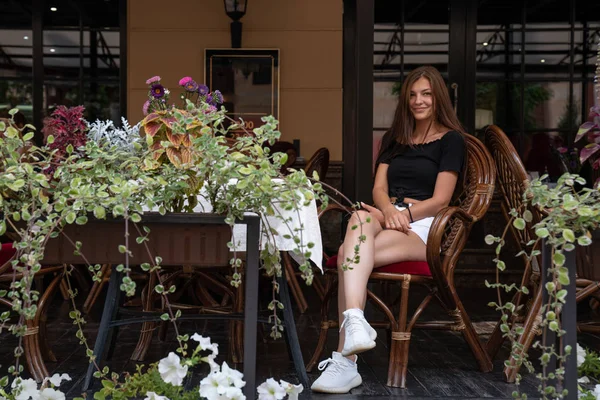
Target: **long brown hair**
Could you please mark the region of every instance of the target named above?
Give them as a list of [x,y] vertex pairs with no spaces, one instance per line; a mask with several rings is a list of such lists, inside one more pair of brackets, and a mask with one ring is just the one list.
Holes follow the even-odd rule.
[[416,123],[413,115],[410,109],[410,92],[414,83],[422,77],[426,78],[430,82],[433,99],[432,109],[433,121],[446,127],[464,134],[464,130],[454,111],[446,85],[441,75],[437,69],[431,66],[421,66],[409,73],[402,84],[401,90],[398,103],[391,128],[383,136],[377,162],[379,164],[382,154],[398,144],[403,145],[411,145]]

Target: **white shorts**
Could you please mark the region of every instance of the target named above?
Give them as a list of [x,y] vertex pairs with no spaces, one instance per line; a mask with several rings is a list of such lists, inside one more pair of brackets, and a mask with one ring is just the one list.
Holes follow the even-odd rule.
[[[434,219],[434,217],[427,217],[410,223],[411,230],[420,237],[422,241],[426,244],[431,226]],[[400,211],[406,210],[406,207],[394,206]]]

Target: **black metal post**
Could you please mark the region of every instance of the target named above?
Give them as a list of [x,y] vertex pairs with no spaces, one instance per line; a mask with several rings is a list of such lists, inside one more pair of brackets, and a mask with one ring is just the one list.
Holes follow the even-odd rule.
[[450,4],[450,11],[449,15],[451,28],[449,35],[449,51],[450,57],[448,67],[448,78],[449,84],[456,84],[458,93],[457,116],[468,132],[475,134],[475,106],[476,82],[474,78],[476,74],[477,56],[476,52],[477,10],[478,2],[473,0],[452,0]]
[[350,199],[370,202],[373,182],[372,157],[373,135],[373,62],[374,40],[374,4],[372,0],[343,0],[343,75],[342,79],[343,91],[343,155],[344,163],[342,187],[344,192]]
[[569,285],[565,288],[567,291],[566,299],[562,309],[561,315],[562,327],[566,332],[562,339],[562,350],[567,346],[571,346],[571,353],[567,358],[565,365],[565,375],[564,388],[568,390],[567,400],[576,400],[578,397],[577,383],[578,375],[576,351],[577,347],[577,314],[576,291],[576,255],[575,251],[565,253],[566,258],[565,262],[565,266],[568,270],[569,280]]
[[127,0],[119,0],[119,32],[120,36],[119,41],[119,96],[120,116],[127,118],[127,43]]
[[32,35],[33,57],[33,91],[32,95],[33,109],[33,125],[36,127],[35,140],[38,145],[42,145],[43,139],[41,131],[44,112],[43,94],[44,92],[44,65],[43,42],[43,14],[46,2],[45,0],[33,0],[32,7]]
[[247,399],[255,399],[256,363],[256,356],[258,305],[259,263],[260,218],[257,216],[247,220],[246,266],[245,271],[246,282],[245,289],[244,334],[244,362],[243,371],[246,384],[244,388],[244,394]]
[[[541,312],[543,316],[547,310],[546,309],[549,299],[548,293],[545,287],[548,281],[548,272],[552,265],[552,249],[544,240],[541,247],[542,255],[541,277],[542,303]],[[547,347],[553,346],[556,350],[556,334],[545,326],[543,336],[543,345]],[[546,368],[546,374],[554,373],[556,369],[556,358],[552,356]],[[548,385],[556,386],[556,380],[548,380]]]
[[[90,27],[89,34],[89,46],[90,68],[89,67],[90,75],[90,84],[88,96],[87,100],[93,103],[97,102],[98,96],[98,71],[99,73],[98,64],[98,31]],[[96,119],[98,116],[95,112],[89,116],[92,120]],[[94,109],[92,106],[88,111],[88,112],[92,110],[99,111]]]

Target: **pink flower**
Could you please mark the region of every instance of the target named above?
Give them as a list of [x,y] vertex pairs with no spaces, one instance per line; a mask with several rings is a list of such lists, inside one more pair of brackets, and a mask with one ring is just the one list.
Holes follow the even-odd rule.
[[562,154],[566,153],[569,150],[565,147],[559,147],[557,150]]
[[148,115],[148,110],[150,105],[150,101],[148,99],[144,104],[142,109],[143,113],[144,116]]
[[191,77],[187,76],[180,79],[179,84],[180,86],[184,86],[189,82],[193,80]]
[[160,76],[154,76],[150,78],[146,81],[146,84],[150,85],[154,83],[158,82],[162,79],[161,78]]

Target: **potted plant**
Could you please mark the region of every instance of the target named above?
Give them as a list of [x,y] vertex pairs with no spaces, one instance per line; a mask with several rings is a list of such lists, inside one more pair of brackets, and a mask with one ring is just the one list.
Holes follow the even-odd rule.
[[[9,230],[16,238],[14,245],[17,254],[11,266],[24,277],[11,283],[11,289],[0,294],[13,302],[19,320],[11,329],[21,339],[25,333],[23,326],[36,307],[37,297],[32,289],[33,278],[42,266],[48,243],[65,233],[73,232],[89,223],[109,218],[120,218],[123,222],[123,242],[115,250],[126,255],[134,255],[133,239],[128,239],[133,231],[137,245],[147,246],[148,232],[126,230],[141,222],[145,212],[152,209],[161,214],[198,211],[199,199],[210,205],[211,211],[224,216],[230,228],[248,211],[257,213],[265,226],[263,240],[266,244],[260,254],[263,269],[272,277],[276,292],[276,277],[281,275],[281,263],[275,235],[282,234],[294,239],[303,277],[310,283],[313,271],[309,263],[313,244],[301,239],[302,230],[276,231],[269,227],[269,218],[280,218],[280,210],[294,211],[316,198],[326,206],[328,199],[320,182],[313,182],[300,170],[284,176],[279,172],[286,161],[286,154],[271,154],[265,144],[273,144],[280,136],[274,117],[263,117],[263,125],[233,140],[228,140],[230,130],[243,128],[243,122],[229,119],[224,108],[216,108],[223,98],[218,91],[209,93],[207,88],[186,77],[179,82],[183,90],[181,106],[168,103],[170,92],[162,86],[160,76],[148,79],[149,97],[144,107],[145,119],[132,127],[125,120],[121,129],[108,122],[89,123],[83,119],[83,108],[58,108],[45,123],[45,145],[32,145],[33,131],[22,136],[11,121],[0,124],[0,236]],[[162,375],[160,364],[121,382],[104,368],[97,373],[103,380],[105,392],[97,396],[126,396],[127,390],[117,393],[116,388],[127,386],[128,379],[156,379],[157,371]],[[178,335],[179,351],[184,360],[177,361],[170,354],[170,371],[181,377],[183,369],[193,365],[203,358],[197,354],[208,347],[203,344],[190,353],[187,349],[188,335]],[[42,389],[16,377],[12,390],[4,390],[3,397],[17,398],[30,390],[43,396],[45,389],[50,397],[61,379],[46,380]],[[121,287],[129,296],[135,293],[136,285],[128,264],[116,267],[125,274]],[[226,244],[234,254],[231,263],[233,270],[231,285],[239,286],[241,277],[238,271],[241,261],[236,254],[237,244],[234,240]],[[93,354],[83,333],[84,318],[75,309],[70,315],[79,327],[77,334],[93,363]],[[282,307],[274,296],[269,308],[274,312],[272,336],[280,337],[282,328],[276,311]],[[75,255],[85,260],[86,244],[63,235],[63,239],[71,242]],[[141,266],[150,273],[155,273],[161,266],[160,256]],[[8,373],[18,377],[23,368],[18,361],[23,352],[18,347],[16,361]],[[225,373],[237,389],[239,376],[223,366],[219,373]],[[263,387],[265,394],[280,390],[273,381]],[[242,398],[238,392],[232,389],[220,398]],[[156,290],[168,302],[166,290],[159,281]],[[88,265],[98,280],[101,265]],[[1,315],[0,324],[6,325],[10,317],[8,312]],[[165,393],[154,392],[149,398],[161,398]],[[171,310],[168,318],[175,322],[177,315]],[[7,386],[8,377],[0,383]]]

